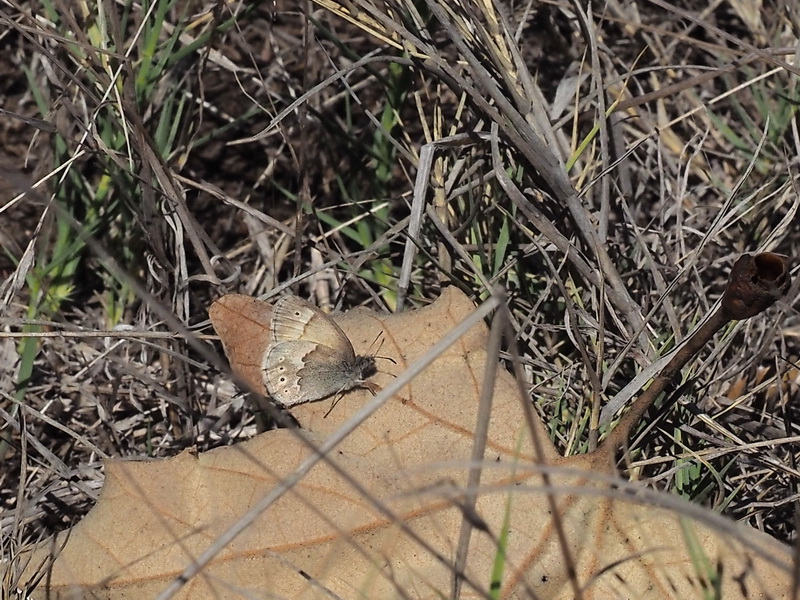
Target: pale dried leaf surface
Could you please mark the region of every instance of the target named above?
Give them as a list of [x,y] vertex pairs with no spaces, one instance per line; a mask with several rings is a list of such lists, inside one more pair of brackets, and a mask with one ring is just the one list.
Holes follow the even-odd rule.
[[[486,362],[487,332],[483,326],[474,328],[340,445],[330,459],[394,513],[407,529],[386,517],[329,465],[319,465],[266,512],[181,591],[180,598],[330,598],[329,591],[345,598],[450,597],[451,570],[462,514],[456,506],[467,477],[480,388]],[[572,556],[586,598],[701,598],[703,581],[691,561],[679,513],[616,494],[595,477],[608,461],[598,456],[559,458],[538,419],[534,428],[547,449],[540,462],[554,468],[551,479],[569,547],[559,545],[540,475],[533,470],[531,439],[512,377],[502,370],[497,378],[486,460],[476,512],[489,528],[473,532],[466,572],[469,581],[481,587],[480,593],[465,584],[462,598],[481,597],[489,590],[491,570],[507,509],[510,515],[503,598],[574,598],[565,563],[565,551]],[[257,501],[312,453],[290,430],[276,430],[239,445],[198,455],[186,452],[171,460],[152,462],[109,462],[100,503],[74,531],[53,569],[49,597],[152,598]],[[381,368],[399,374],[474,309],[470,301],[452,287],[431,307],[390,317],[359,310],[338,319],[359,353],[366,353],[379,331],[386,337],[380,353],[398,362]],[[750,529],[736,538],[695,522],[691,525],[713,569],[721,569],[724,598],[788,598],[790,552],[766,536]],[[331,400],[304,405],[293,411],[311,440],[319,444],[370,397],[364,390],[348,393],[325,419]],[[384,386],[391,378],[384,373],[374,379]],[[412,531],[427,543],[425,549],[408,532]],[[35,597],[47,596],[43,585]]]

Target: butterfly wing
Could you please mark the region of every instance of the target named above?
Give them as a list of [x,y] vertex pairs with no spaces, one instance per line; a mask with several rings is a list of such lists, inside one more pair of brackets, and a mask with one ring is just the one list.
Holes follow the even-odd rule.
[[343,360],[340,353],[325,345],[305,340],[291,340],[270,344],[264,356],[263,367],[265,383],[271,397],[285,407],[321,399],[336,393],[350,389],[361,383],[362,373],[355,370],[363,368],[358,360],[350,361]]
[[355,353],[352,344],[344,332],[333,320],[314,305],[296,296],[290,295],[281,298],[274,305],[273,314],[270,324],[272,340],[274,344],[299,340],[316,343],[327,347],[343,361],[354,361]]

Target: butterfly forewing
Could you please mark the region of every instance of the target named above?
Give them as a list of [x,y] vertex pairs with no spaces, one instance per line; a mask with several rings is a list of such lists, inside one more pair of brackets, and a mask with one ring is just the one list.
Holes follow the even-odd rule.
[[318,308],[312,304],[296,296],[284,296],[274,304],[274,312],[270,327],[273,344],[301,340],[326,346],[343,358],[351,360],[355,357],[353,346],[341,328]]

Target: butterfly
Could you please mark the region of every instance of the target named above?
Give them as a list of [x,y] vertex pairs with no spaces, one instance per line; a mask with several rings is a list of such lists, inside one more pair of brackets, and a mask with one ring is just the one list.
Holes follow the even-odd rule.
[[296,296],[287,295],[274,302],[270,325],[270,342],[263,355],[262,370],[268,392],[275,401],[286,407],[317,400],[358,387],[373,387],[366,381],[377,373],[375,357],[356,355],[352,344],[346,334],[331,318],[314,305]]

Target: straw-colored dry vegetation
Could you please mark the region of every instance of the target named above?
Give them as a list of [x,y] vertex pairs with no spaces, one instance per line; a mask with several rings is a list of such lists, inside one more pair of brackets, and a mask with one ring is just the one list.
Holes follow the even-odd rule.
[[[253,405],[232,386],[208,340],[208,306],[225,291],[258,295],[290,289],[324,306],[394,311],[427,304],[445,286],[456,285],[481,302],[497,288],[505,289],[532,399],[562,454],[585,453],[607,433],[620,413],[600,413],[637,374],[673,348],[711,311],[739,254],[768,250],[789,256],[791,271],[800,242],[797,177],[800,137],[794,113],[800,101],[795,64],[800,12],[791,4],[660,2],[592,4],[565,2],[503,3],[494,9],[477,1],[367,2],[158,2],[153,3],[27,2],[0,5],[0,211],[0,556],[10,560],[20,549],[78,522],[98,499],[105,457],[170,457],[191,446],[201,451],[251,438],[257,430]],[[683,496],[791,543],[795,538],[798,423],[798,285],[765,314],[730,326],[698,355],[641,426],[618,464],[622,475]],[[17,587],[8,568],[6,592]],[[500,359],[511,361],[507,339]]]

